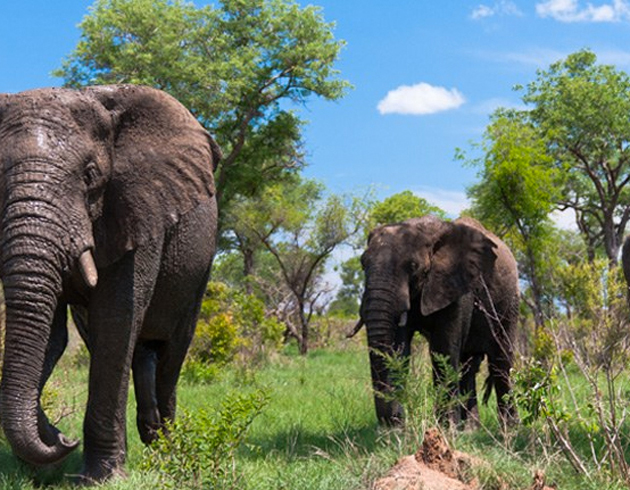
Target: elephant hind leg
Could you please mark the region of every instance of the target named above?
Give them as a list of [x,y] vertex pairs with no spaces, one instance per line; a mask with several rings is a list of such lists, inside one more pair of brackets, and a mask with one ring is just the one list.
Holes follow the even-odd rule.
[[148,444],[152,443],[158,436],[158,431],[162,426],[162,421],[158,407],[156,388],[156,377],[158,358],[158,342],[147,342],[139,341],[135,348],[132,364],[134,387],[136,397],[137,409],[137,425],[140,436],[143,443]]
[[190,316],[186,315],[184,319],[181,320],[182,326],[165,346],[158,360],[156,377],[157,381],[156,388],[156,393],[159,412],[163,421],[172,421],[175,419],[176,405],[176,388],[180,373],[182,367],[190,344],[194,333],[194,327],[196,323],[197,316],[196,309]]

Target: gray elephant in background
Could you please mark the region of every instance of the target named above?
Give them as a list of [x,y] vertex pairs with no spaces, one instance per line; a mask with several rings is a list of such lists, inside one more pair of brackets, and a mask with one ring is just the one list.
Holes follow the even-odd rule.
[[164,92],[141,86],[101,86],[81,90],[44,89],[0,96],[0,270],[6,300],[6,339],[0,399],[1,426],[16,456],[34,465],[47,465],[61,460],[78,445],[50,424],[40,405],[40,395],[67,343],[67,311],[70,306],[80,332],[90,352],[89,393],[84,423],[84,463],[81,476],[86,483],[101,481],[123,471],[126,448],[125,412],[131,367],[136,391],[138,428],[144,442],[152,441],[165,420],[174,418],[178,375],[193,334],[215,249],[217,214],[213,169],[220,157],[219,147],[188,110]]
[[[459,395],[464,399],[462,405],[440,416],[458,424],[477,417],[477,404],[475,376],[483,359],[487,356],[489,363],[488,389],[495,388],[500,416],[505,422],[517,418],[516,411],[508,396],[511,390],[510,372],[513,362],[513,341],[518,319],[519,297],[517,264],[508,247],[497,237],[472,218],[460,218],[450,223],[430,215],[376,228],[370,234],[367,247],[361,258],[365,276],[365,287],[360,310],[360,319],[354,332],[366,324],[376,413],[379,422],[394,425],[403,421],[403,409],[394,394],[403,382],[392,374],[387,358],[393,356],[410,357],[413,333],[418,332],[427,338],[432,357],[434,384],[445,387],[452,400]],[[459,384],[447,383],[444,359],[460,374]],[[435,354],[443,356],[441,362]]]

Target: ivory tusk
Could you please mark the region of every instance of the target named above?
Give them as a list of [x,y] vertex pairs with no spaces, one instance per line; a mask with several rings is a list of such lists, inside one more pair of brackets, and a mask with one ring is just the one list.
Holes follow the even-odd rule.
[[353,329],[353,330],[346,334],[346,338],[351,338],[355,336],[360,330],[364,324],[363,319],[359,319],[359,320]]
[[98,279],[98,274],[92,254],[90,250],[85,250],[82,254],[79,259],[80,272],[85,283],[89,288],[93,289],[97,285]]
[[405,312],[403,312],[399,320],[398,326],[401,327],[406,326],[408,318],[408,314],[406,310]]

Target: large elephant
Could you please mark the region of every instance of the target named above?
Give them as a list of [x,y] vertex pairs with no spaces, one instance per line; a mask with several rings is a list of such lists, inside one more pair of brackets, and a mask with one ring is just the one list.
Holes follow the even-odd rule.
[[[391,356],[402,356],[403,367],[410,354],[412,337],[418,331],[427,338],[432,356],[434,383],[443,387],[453,400],[459,394],[462,405],[440,414],[458,425],[477,413],[475,376],[484,357],[489,359],[489,387],[495,386],[501,418],[507,421],[516,417],[516,411],[507,396],[511,391],[510,375],[513,359],[513,339],[518,317],[519,292],[516,260],[505,244],[470,217],[448,222],[430,215],[376,228],[371,232],[366,250],[360,259],[365,273],[365,287],[360,312],[361,317],[355,331],[366,324],[376,412],[379,421],[388,424],[400,423],[403,419],[403,409],[394,396],[403,381],[391,372]],[[447,381],[444,359],[460,374],[459,384]]]
[[221,155],[218,146],[192,115],[181,104],[164,92],[146,87],[123,85],[81,89],[44,89],[0,96],[0,271],[6,302],[6,338],[0,398],[0,417],[4,432],[16,456],[34,465],[57,463],[78,445],[50,424],[40,405],[41,391],[67,344],[67,313],[69,305],[79,330],[90,352],[89,392],[84,423],[84,461],[81,477],[87,482],[100,481],[123,471],[126,448],[125,412],[131,368],[136,392],[138,429],[144,442],[150,442],[166,419],[174,417],[177,378],[192,336],[215,249],[217,217],[213,169]]

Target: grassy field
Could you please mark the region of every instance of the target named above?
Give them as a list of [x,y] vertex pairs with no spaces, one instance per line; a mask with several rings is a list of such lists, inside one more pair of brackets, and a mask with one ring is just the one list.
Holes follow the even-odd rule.
[[[228,395],[262,389],[268,394],[269,402],[250,427],[245,440],[236,453],[233,470],[237,480],[222,488],[262,490],[325,489],[366,489],[403,455],[413,453],[419,446],[425,428],[434,425],[427,353],[416,356],[412,369],[413,379],[408,388],[407,401],[414,409],[404,430],[386,430],[377,426],[373,411],[367,355],[364,346],[349,342],[335,349],[315,350],[304,358],[289,350],[276,356],[267,364],[256,369],[239,366],[231,367],[212,383],[196,385],[182,380],[179,389],[179,407],[193,413],[198,410],[214,411]],[[626,488],[602,474],[594,473],[590,479],[578,476],[563,457],[557,444],[550,439],[543,445],[537,428],[518,427],[502,435],[496,419],[493,399],[481,410],[482,428],[474,431],[447,434],[452,445],[486,461],[473,471],[485,489],[525,489],[531,486],[533,472],[538,469],[545,471],[549,482],[561,488],[577,489]],[[59,426],[69,437],[80,437],[86,390],[86,368],[77,368],[69,357],[63,360],[52,379],[45,400],[53,419],[62,416]],[[33,489],[45,484],[55,488],[70,488],[67,477],[80,469],[80,453],[72,455],[61,467],[35,472],[17,462],[4,440],[0,446],[0,489]],[[134,400],[131,393],[128,414],[129,433],[128,478],[103,485],[105,489],[152,489],[162,487],[157,472],[142,469],[145,452],[136,432]],[[577,448],[586,454],[590,450],[585,446]]]

